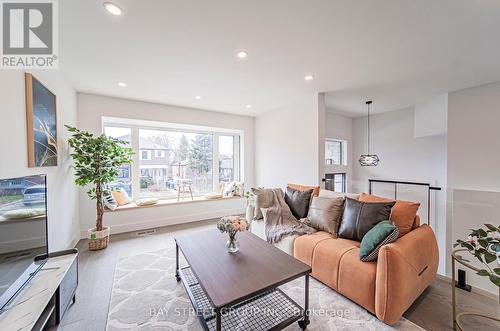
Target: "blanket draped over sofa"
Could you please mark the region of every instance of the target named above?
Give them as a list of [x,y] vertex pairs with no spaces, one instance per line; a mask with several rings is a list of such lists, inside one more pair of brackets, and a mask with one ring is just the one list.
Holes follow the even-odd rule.
[[288,205],[286,204],[283,191],[279,188],[275,188],[273,189],[266,189],[259,194],[268,194],[270,204],[270,208],[262,208],[265,224],[265,228],[266,238],[268,242],[273,244],[279,242],[284,237],[292,235],[301,235],[310,234],[316,232],[317,230],[296,219],[293,215]]

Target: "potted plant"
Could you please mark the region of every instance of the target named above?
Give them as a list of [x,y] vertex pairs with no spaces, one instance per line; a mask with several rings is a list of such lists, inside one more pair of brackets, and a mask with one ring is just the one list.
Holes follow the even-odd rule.
[[[487,277],[495,285],[499,288],[499,304],[500,302],[500,226],[496,226],[491,224],[485,224],[483,228],[475,229],[471,229],[471,232],[466,240],[457,240],[453,247],[459,246],[466,250],[478,260],[484,267],[475,269],[471,267],[480,276]],[[459,256],[459,260],[463,262],[469,262],[469,261]]]
[[75,179],[75,183],[79,186],[84,187],[91,184],[91,186],[86,193],[92,200],[96,200],[96,207],[97,215],[95,228],[89,230],[89,250],[98,250],[108,247],[110,227],[103,227],[104,204],[103,203],[104,195],[107,191],[106,185],[114,181],[119,172],[119,167],[123,165],[132,163],[133,149],[125,147],[126,142],[113,138],[108,137],[104,134],[97,136],[85,131],[66,125],[66,127],[71,134],[71,138],[68,141],[70,147],[74,150],[70,154],[74,161]]

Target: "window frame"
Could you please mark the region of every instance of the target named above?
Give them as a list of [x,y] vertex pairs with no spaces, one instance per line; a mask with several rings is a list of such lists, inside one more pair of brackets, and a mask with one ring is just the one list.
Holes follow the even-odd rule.
[[[139,149],[140,159],[142,161],[148,161],[152,160],[151,150],[141,149]],[[145,158],[143,158],[143,154],[141,153],[144,153],[145,152],[147,153],[147,157]]]
[[[136,152],[133,157],[133,161],[130,167],[132,191],[132,199],[135,200],[141,198],[140,181],[141,174],[140,161],[147,161],[141,159],[140,151],[139,134],[140,129],[149,130],[212,135],[212,160],[213,164],[212,171],[212,192],[220,192],[219,169],[219,136],[233,136],[234,177],[234,181],[244,181],[243,160],[243,131],[237,130],[218,128],[198,127],[194,125],[186,125],[175,123],[157,122],[138,120],[133,120],[114,118],[108,118],[102,117],[102,132],[105,132],[106,127],[127,128],[131,130],[130,147]],[[162,200],[172,200],[176,198],[167,198],[160,193],[157,197]],[[149,151],[150,156],[156,154]]]
[[[342,185],[340,193],[345,193],[347,190],[347,173],[345,172],[332,172],[334,173],[329,173],[325,174],[325,181],[327,180],[331,180],[333,183],[333,190],[330,190],[334,192],[338,192],[340,191],[336,191],[336,184],[335,177],[337,176],[341,176],[342,178]],[[330,179],[327,177],[332,176],[332,178]]]
[[[342,139],[332,138],[325,138],[324,147],[325,153],[325,157],[324,159],[325,165],[332,166],[347,166],[347,141]],[[327,145],[328,142],[333,142],[340,143],[339,157],[340,163],[337,164],[332,162],[333,163],[328,163],[328,160],[334,160],[332,159],[327,159],[326,155]]]

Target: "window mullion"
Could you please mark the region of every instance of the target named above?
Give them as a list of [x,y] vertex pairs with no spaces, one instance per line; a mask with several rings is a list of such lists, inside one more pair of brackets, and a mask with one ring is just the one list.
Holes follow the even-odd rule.
[[136,152],[133,158],[132,171],[132,199],[136,200],[140,194],[140,160],[139,137],[139,131],[138,127],[132,127],[131,141],[132,149]]
[[213,136],[213,191],[215,192],[219,192],[220,190],[219,167],[219,136],[221,136],[217,133],[214,133]]

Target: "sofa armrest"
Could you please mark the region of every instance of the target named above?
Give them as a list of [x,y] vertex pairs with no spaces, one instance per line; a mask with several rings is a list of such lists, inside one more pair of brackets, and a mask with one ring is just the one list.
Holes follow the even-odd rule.
[[436,275],[439,261],[439,255],[437,243],[434,233],[428,225],[422,225],[399,239],[395,242],[384,246],[380,249],[378,258],[377,267],[375,298],[375,311],[378,318],[386,323],[391,325],[397,322],[402,315],[430,284]]

